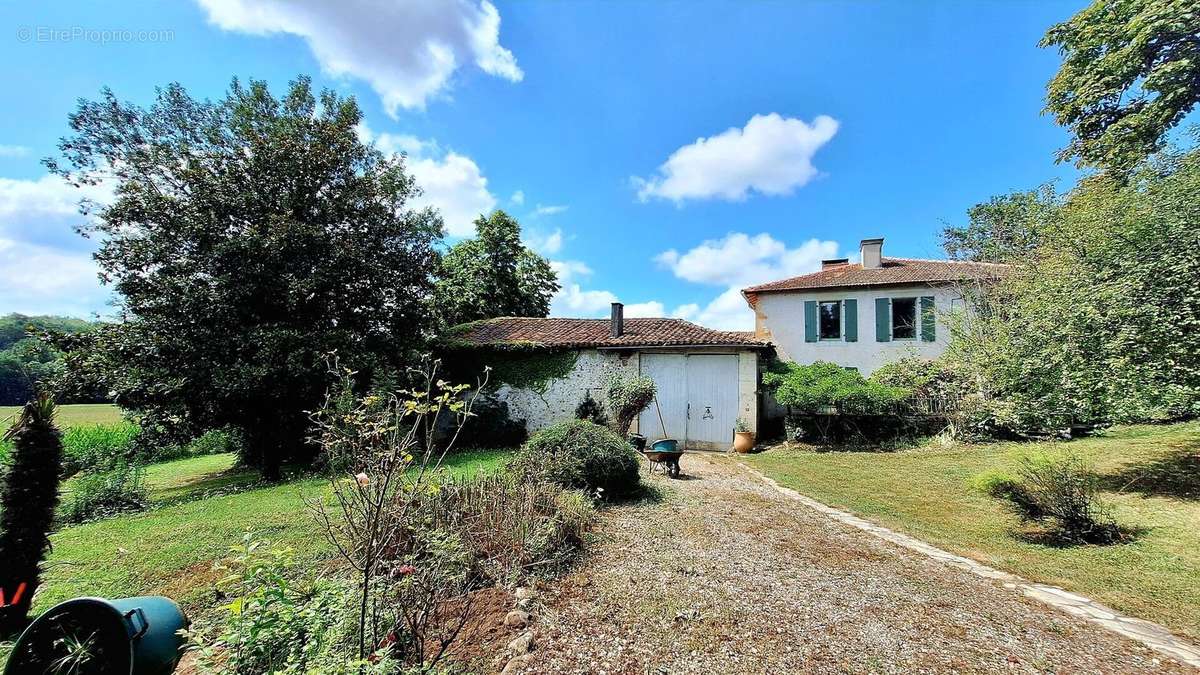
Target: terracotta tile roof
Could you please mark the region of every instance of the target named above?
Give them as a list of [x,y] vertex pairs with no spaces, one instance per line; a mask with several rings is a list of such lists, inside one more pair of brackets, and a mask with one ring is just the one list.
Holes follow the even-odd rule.
[[748,331],[715,331],[681,319],[659,318],[629,318],[624,320],[624,335],[615,338],[610,336],[610,319],[502,317],[462,325],[452,329],[451,342],[473,346],[498,346],[524,344],[551,347],[585,348],[590,347],[712,346],[765,347],[769,344]]
[[933,283],[972,280],[992,280],[1000,278],[1008,271],[1009,266],[1003,264],[963,261],[896,258],[884,257],[880,268],[864,269],[860,263],[836,265],[808,274],[745,288],[742,293],[750,294],[796,290]]

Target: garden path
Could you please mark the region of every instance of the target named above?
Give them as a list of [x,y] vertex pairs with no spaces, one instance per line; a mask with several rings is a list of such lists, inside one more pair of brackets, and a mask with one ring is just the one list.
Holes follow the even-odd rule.
[[634,674],[648,673],[915,672],[1196,672],[1168,656],[1005,587],[1002,579],[987,578],[896,544],[802,504],[780,492],[731,457],[689,453],[682,462],[686,480],[651,479],[662,498],[606,508],[587,557],[575,572],[544,587],[534,627],[535,649],[522,672]]

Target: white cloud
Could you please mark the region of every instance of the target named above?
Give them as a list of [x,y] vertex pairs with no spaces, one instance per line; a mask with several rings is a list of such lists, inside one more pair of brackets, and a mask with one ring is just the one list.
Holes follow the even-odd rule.
[[110,294],[101,287],[97,275],[98,268],[90,256],[97,243],[76,233],[74,227],[83,223],[86,218],[78,212],[81,198],[104,204],[112,199],[111,189],[104,185],[75,188],[52,174],[34,180],[0,178],[0,314],[15,312],[38,314],[53,313],[84,316],[101,309]]
[[0,144],[0,157],[7,158],[15,158],[24,157],[29,154],[29,148],[17,145],[6,145]]
[[537,252],[546,255],[554,255],[561,251],[564,239],[563,233],[560,228],[556,228],[551,234],[544,235],[536,231],[529,231],[526,233],[525,240],[526,245]]
[[78,249],[90,247],[90,243],[72,229],[85,221],[78,208],[81,198],[101,203],[110,201],[112,197],[111,189],[104,185],[75,188],[55,175],[46,175],[34,180],[0,178],[0,239],[57,247]]
[[741,294],[739,288],[734,287],[726,290],[702,308],[694,304],[682,306],[677,311],[686,309],[689,319],[704,326],[719,330],[752,330],[754,326],[754,315]]
[[[596,318],[606,317],[610,314],[611,303],[620,301],[619,297],[611,291],[596,289],[584,289],[583,282],[594,273],[585,263],[578,261],[551,261],[551,265],[558,275],[561,290],[552,298],[550,315],[557,317]],[[664,304],[658,300],[625,304],[624,315],[628,318],[664,317],[667,313]]]
[[667,314],[664,304],[658,301],[650,301],[648,302],[628,304],[624,306],[624,316],[628,318],[652,318],[663,317]]
[[837,133],[839,122],[828,116],[820,115],[810,124],[795,118],[788,118],[772,113],[752,117],[743,129],[734,127],[714,136],[700,139],[675,151],[658,169],[656,174],[646,179],[634,177],[639,199],[644,202],[652,198],[667,199],[679,204],[688,199],[721,199],[733,201],[744,200],[752,192],[773,196],[788,195],[811,180],[818,172],[812,163],[813,155]]
[[86,316],[101,309],[110,294],[102,288],[97,276],[98,269],[88,252],[68,252],[42,246],[0,238],[0,314],[15,312],[27,314],[59,314],[77,316]]
[[87,195],[79,189],[72,186],[56,176],[47,174],[36,180],[0,178],[0,222],[19,217],[36,217],[74,215],[78,215],[78,203],[81,197],[93,194],[96,191],[88,191]]
[[412,202],[412,207],[435,206],[440,210],[448,234],[458,237],[466,237],[475,233],[474,221],[478,216],[489,214],[495,207],[497,199],[487,190],[487,180],[472,159],[450,151],[440,160],[428,158],[409,159],[408,168],[423,191],[422,195]]
[[799,275],[820,269],[821,260],[838,257],[838,242],[810,239],[793,248],[765,233],[752,236],[735,231],[718,240],[708,240],[682,254],[674,248],[659,254],[653,259],[677,277],[692,282],[726,287],[725,291],[704,306],[695,303],[678,306],[671,315],[690,320],[711,328],[726,330],[752,330],[754,322],[753,315],[740,292],[742,287]]
[[736,231],[719,240],[708,240],[683,253],[670,249],[655,256],[655,261],[669,269],[678,277],[689,281],[714,285],[743,286],[794,276],[819,269],[821,260],[836,257],[838,250],[838,242],[809,239],[793,249],[765,233],[752,236]]
[[470,62],[486,73],[515,82],[524,78],[513,53],[499,44],[500,16],[495,6],[486,0],[406,0],[398,2],[367,0],[199,0],[211,23],[222,29],[262,36],[283,33],[302,37],[325,72],[335,76],[348,76],[364,80],[379,94],[388,113],[395,118],[400,108],[423,108],[428,100],[448,90],[453,73]]
[[365,122],[360,122],[356,127],[356,132],[359,138],[365,143],[373,143],[377,149],[387,155],[403,153],[409,156],[418,156],[440,154],[441,150],[437,142],[431,139],[424,140],[411,135],[385,132],[375,134]]
[[550,315],[561,317],[595,317],[607,312],[612,302],[617,302],[617,295],[605,290],[583,290],[579,279],[591,276],[592,271],[586,264],[579,261],[551,261],[551,266],[558,276],[558,281],[561,287],[551,300]]
[[671,312],[671,317],[674,318],[689,320],[699,313],[700,309],[699,305],[695,303],[688,303],[677,307]]
[[474,221],[481,215],[489,214],[496,207],[497,199],[487,188],[487,180],[479,167],[471,158],[452,151],[444,151],[436,141],[420,139],[410,135],[373,132],[366,123],[359,123],[357,133],[364,143],[373,143],[377,149],[386,154],[406,153],[406,170],[413,175],[423,193],[407,205],[415,210],[431,205],[440,211],[447,233],[456,237],[470,237],[475,231]]
[[539,203],[536,207],[534,212],[534,216],[555,215],[567,211],[569,207],[565,205],[543,205]]
[[524,192],[521,190],[517,190],[511,195],[510,200],[511,203],[519,206],[524,204],[525,198]]

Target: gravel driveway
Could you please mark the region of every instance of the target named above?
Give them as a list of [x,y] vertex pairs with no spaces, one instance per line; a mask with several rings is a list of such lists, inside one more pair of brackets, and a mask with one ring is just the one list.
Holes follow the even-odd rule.
[[535,631],[536,647],[524,672],[552,673],[1029,672],[1196,672],[1137,643],[1027,599],[992,582],[933,561],[833,521],[775,492],[728,456],[688,454],[682,465],[688,480],[653,479],[662,499],[606,509],[588,557],[576,571],[543,590]]

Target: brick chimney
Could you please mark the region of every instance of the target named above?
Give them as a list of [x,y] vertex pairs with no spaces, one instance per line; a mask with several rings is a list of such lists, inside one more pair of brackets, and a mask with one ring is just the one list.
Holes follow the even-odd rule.
[[611,337],[620,337],[624,334],[623,317],[623,304],[619,302],[613,302],[611,305],[611,312],[610,327]]
[[843,266],[848,264],[848,258],[840,258],[838,259],[830,259],[822,260],[822,270],[828,269],[834,267]]
[[863,239],[860,243],[860,254],[862,265],[864,269],[879,269],[882,265],[882,247],[884,240],[883,238],[875,238],[873,239]]

